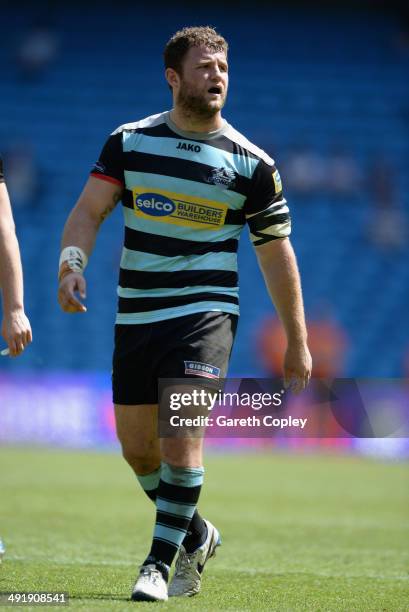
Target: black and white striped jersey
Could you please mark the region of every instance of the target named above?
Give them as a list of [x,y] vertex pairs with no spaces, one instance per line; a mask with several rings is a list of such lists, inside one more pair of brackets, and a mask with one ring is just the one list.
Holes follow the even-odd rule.
[[272,159],[227,123],[220,129],[211,133],[183,132],[172,122],[168,111],[133,123],[122,125],[109,136],[91,173],[94,177],[120,184],[124,187],[122,199],[125,224],[125,238],[120,267],[118,292],[119,304],[116,322],[123,324],[147,323],[205,311],[220,311],[239,314],[237,255],[238,241],[242,230],[247,221],[252,242],[256,247],[272,240],[288,236],[291,229],[289,211],[283,195],[280,176]]

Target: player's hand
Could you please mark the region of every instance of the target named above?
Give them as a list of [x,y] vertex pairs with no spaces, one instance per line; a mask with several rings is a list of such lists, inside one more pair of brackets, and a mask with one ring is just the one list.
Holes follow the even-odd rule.
[[80,273],[76,272],[72,272],[65,275],[60,282],[58,292],[58,301],[63,311],[68,313],[85,312],[87,310],[83,303],[76,297],[75,293],[77,292],[82,300],[86,298],[86,282],[84,276]]
[[32,333],[30,323],[22,308],[20,309],[6,314],[4,316],[1,327],[1,334],[9,347],[9,355],[12,357],[16,357],[22,353],[27,345],[31,343],[32,339]]
[[311,376],[312,362],[311,354],[306,343],[289,343],[286,352],[284,362],[284,384],[285,388],[290,388],[294,393],[298,393],[307,387],[309,381]]

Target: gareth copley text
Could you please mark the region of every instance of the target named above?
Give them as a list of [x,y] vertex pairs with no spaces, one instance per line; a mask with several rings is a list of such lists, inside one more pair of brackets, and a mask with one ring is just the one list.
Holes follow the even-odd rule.
[[240,427],[244,428],[251,427],[271,427],[280,429],[295,428],[304,429],[307,422],[307,418],[293,418],[291,415],[284,418],[276,418],[271,415],[267,415],[260,417],[254,415],[245,417],[231,418],[224,415],[219,415],[215,418],[207,416],[198,416],[191,418],[185,418],[178,415],[172,415],[170,418],[170,425],[173,427],[205,427],[210,428],[214,426],[223,427]]

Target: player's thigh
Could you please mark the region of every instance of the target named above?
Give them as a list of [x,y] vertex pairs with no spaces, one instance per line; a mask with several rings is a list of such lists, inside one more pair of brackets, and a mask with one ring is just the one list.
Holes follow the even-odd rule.
[[200,312],[166,321],[162,330],[154,330],[153,339],[160,343],[164,338],[167,342],[162,342],[163,349],[157,364],[158,378],[169,379],[202,378],[215,380],[226,377],[230,357],[237,326],[237,315],[221,312]]
[[[148,414],[145,419],[143,406],[156,405],[158,401],[156,376],[152,366],[153,358],[152,351],[156,348],[151,342],[151,326],[143,325],[120,325],[116,324],[115,331],[112,377],[113,401],[115,405],[124,406],[125,418],[133,421],[148,420],[152,410],[148,407]],[[138,406],[140,414],[135,414],[134,406]],[[130,408],[130,417],[127,412],[126,407]]]
[[156,404],[138,405],[130,405],[114,404],[117,435],[123,449],[124,455],[144,456],[153,454],[159,456],[158,423],[158,407]]

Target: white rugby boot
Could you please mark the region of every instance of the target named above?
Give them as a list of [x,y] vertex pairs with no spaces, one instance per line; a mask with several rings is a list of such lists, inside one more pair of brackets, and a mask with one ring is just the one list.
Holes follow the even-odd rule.
[[156,568],[155,564],[141,565],[139,576],[136,581],[132,592],[131,599],[134,601],[145,601],[149,602],[160,601],[168,601],[168,589],[167,584],[163,577],[161,572]]
[[204,567],[207,561],[216,554],[216,548],[221,545],[221,539],[218,530],[208,521],[204,519],[207,527],[207,537],[204,544],[191,553],[187,553],[183,545],[180,546],[179,553],[175,566],[175,571],[169,587],[169,597],[184,596],[193,596],[200,592],[201,584],[201,578]]

